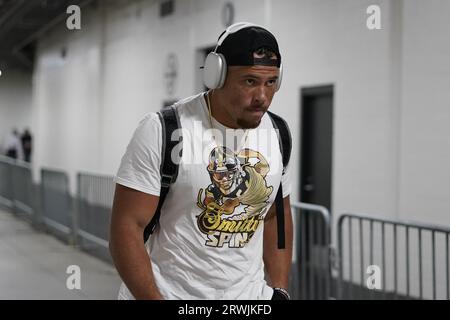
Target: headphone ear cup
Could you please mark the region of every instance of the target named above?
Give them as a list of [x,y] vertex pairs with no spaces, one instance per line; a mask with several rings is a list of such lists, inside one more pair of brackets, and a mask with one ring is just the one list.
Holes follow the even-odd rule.
[[280,88],[282,80],[283,72],[283,66],[281,62],[279,70],[279,74],[276,82],[276,90],[277,92]]
[[222,87],[225,81],[226,75],[227,65],[224,56],[215,52],[210,52],[207,56],[205,60],[203,72],[204,85],[210,89],[216,89]]

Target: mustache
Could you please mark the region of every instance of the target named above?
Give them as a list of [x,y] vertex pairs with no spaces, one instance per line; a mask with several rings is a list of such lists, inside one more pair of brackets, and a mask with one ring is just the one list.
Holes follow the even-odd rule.
[[256,110],[259,111],[265,111],[269,108],[263,104],[252,104],[254,105],[250,105],[247,109],[247,110],[252,111]]

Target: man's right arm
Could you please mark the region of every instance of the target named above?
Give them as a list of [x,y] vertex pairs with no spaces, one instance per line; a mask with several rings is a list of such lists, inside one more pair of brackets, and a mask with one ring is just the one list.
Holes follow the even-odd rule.
[[115,265],[119,274],[127,287],[136,299],[163,299],[154,280],[151,262],[146,250],[143,239],[144,229],[151,220],[157,208],[159,197],[141,192],[118,184],[116,184],[111,220],[109,249]]

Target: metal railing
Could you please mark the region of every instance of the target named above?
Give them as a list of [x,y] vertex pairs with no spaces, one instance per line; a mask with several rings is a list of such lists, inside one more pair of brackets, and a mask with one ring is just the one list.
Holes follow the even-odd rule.
[[47,230],[68,243],[74,244],[74,212],[72,204],[72,198],[69,191],[69,180],[68,176],[65,172],[61,171],[46,169],[41,169],[41,188],[42,220]]
[[5,206],[9,207],[14,213],[23,217],[35,223],[35,204],[36,202],[34,188],[32,181],[31,165],[22,161],[0,156],[0,172],[1,176],[0,181],[0,202]]
[[293,210],[297,221],[295,228],[296,246],[296,253],[297,259],[293,264],[291,276],[291,290],[293,298],[298,299],[329,299],[332,297],[333,283],[331,275],[331,269],[333,256],[331,253],[331,219],[329,211],[324,207],[316,205],[298,202],[290,204]]
[[0,155],[0,203],[4,206],[9,208],[13,208],[13,203],[14,197],[12,185],[13,185],[12,180],[12,174],[13,166],[15,162],[11,159]]
[[77,177],[78,182],[77,209],[76,227],[77,241],[83,249],[89,251],[98,256],[111,262],[109,251],[109,230],[111,211],[115,186],[112,176],[84,173],[79,173]]
[[24,162],[18,161],[13,167],[12,174],[15,214],[25,214],[32,222],[34,218],[35,208],[35,202],[33,190],[32,177],[31,168],[29,164]]
[[70,195],[68,176],[65,172],[46,168],[41,170],[41,184],[37,186],[33,185],[30,165],[7,157],[0,156],[0,205],[30,221],[39,229],[43,226],[49,232],[60,239],[72,245],[78,245],[84,250],[107,261],[111,262],[108,246],[110,217],[115,185],[111,176],[83,173],[79,173],[77,177],[77,194],[75,198]]
[[[340,216],[337,227],[340,262],[339,273],[339,299],[450,299],[449,260],[449,240],[450,228],[413,222],[399,221],[377,218],[365,215],[345,214]],[[381,274],[374,272],[369,276],[374,280],[379,277],[379,288],[372,285],[369,291],[366,279],[368,266],[376,266]]]

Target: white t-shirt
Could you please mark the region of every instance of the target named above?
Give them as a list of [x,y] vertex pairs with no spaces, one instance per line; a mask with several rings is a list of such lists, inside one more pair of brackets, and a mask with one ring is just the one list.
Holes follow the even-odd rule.
[[[282,175],[282,159],[278,139],[268,114],[264,115],[258,128],[248,130],[246,139],[244,131],[227,128],[213,118],[213,127],[226,137],[226,150],[221,145],[223,140],[218,134],[215,140],[211,130],[207,107],[203,93],[178,102],[174,106],[178,112],[183,134],[183,147],[177,180],[171,187],[162,208],[159,225],[146,243],[146,247],[151,259],[155,281],[164,299],[271,299],[273,292],[264,279],[263,248],[263,236],[264,218],[275,199],[281,179],[283,188],[283,198],[290,194],[289,171]],[[156,113],[149,113],[140,123],[128,146],[115,179],[116,183],[159,197],[162,135],[160,119]],[[123,282],[119,294],[119,299],[134,299]]]

